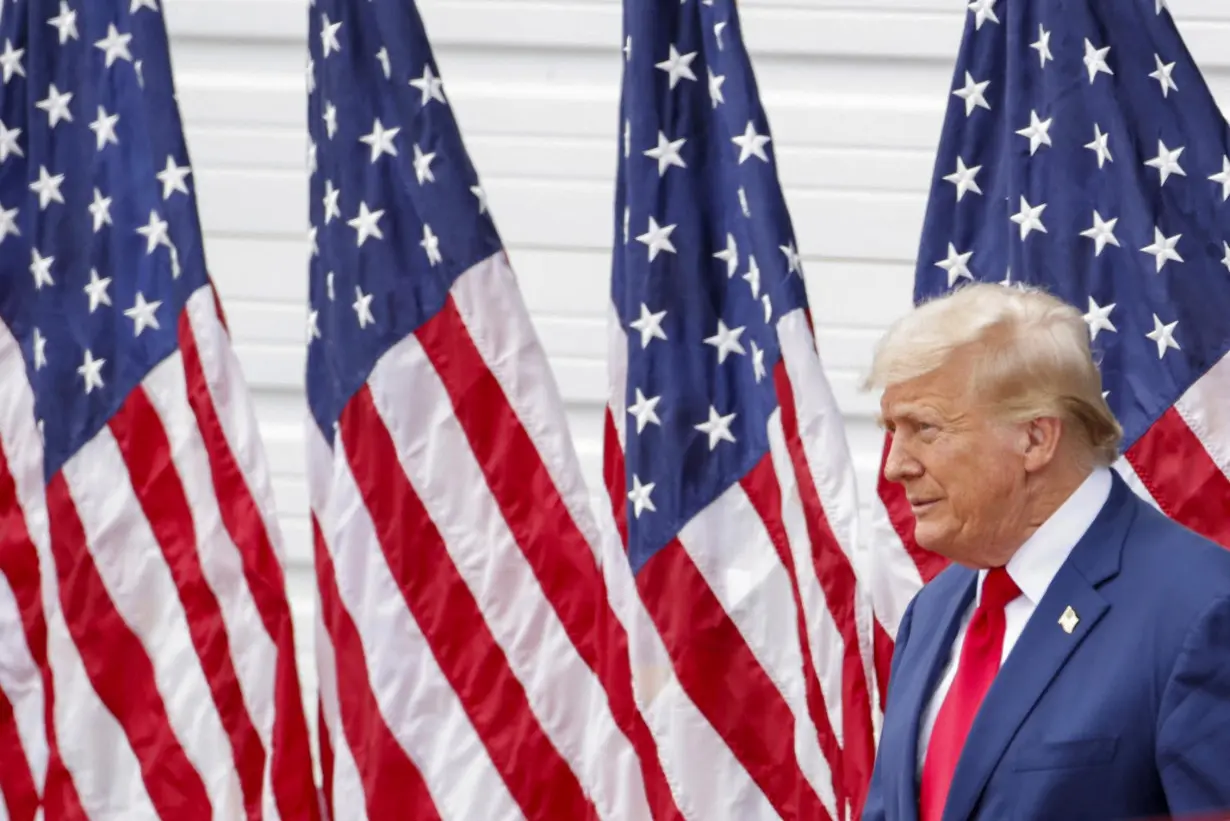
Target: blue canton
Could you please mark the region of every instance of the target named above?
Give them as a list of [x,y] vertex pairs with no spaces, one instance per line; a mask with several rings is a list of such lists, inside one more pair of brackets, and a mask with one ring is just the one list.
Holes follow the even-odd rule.
[[775,324],[782,315],[807,306],[795,237],[779,182],[770,134],[733,0],[625,0],[625,41],[611,297],[627,337],[626,468],[629,557],[634,571],[675,538],[686,523],[736,483],[769,452],[767,422],[778,403],[773,375],[780,353]]
[[317,0],[309,11],[308,101],[311,243],[306,391],[310,410],[326,441],[331,442],[342,408],[368,378],[379,357],[442,309],[456,277],[503,248],[475,171],[466,152],[418,11],[408,0]]
[[21,0],[5,4],[0,19],[0,273],[0,317],[20,343],[45,444],[45,470],[48,478],[99,432],[148,372],[177,349],[178,317],[188,297],[207,282],[193,186],[171,74],[166,33],[157,0]]
[[936,166],[917,265],[915,297],[918,302],[971,280],[1040,285],[1085,311],[1108,401],[1124,427],[1128,447],[1230,348],[1230,139],[1226,124],[1162,0],[974,1],[969,9]]

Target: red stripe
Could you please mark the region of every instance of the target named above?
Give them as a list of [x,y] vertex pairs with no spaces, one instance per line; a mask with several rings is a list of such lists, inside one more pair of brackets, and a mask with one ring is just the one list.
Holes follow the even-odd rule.
[[[179,821],[209,821],[213,812],[202,780],[187,757],[170,724],[163,700],[155,684],[154,669],[141,643],[116,610],[89,551],[86,536],[62,472],[55,475],[46,487],[52,548],[56,566],[62,612],[95,693],[120,724],[137,759],[149,797],[161,818]],[[103,548],[112,552],[122,546],[111,542]],[[80,732],[88,732],[88,728],[73,728]]]
[[[315,560],[323,621],[333,643],[341,728],[363,783],[367,816],[374,821],[382,819],[410,818],[431,821],[440,817],[422,775],[387,726],[372,689],[362,642],[356,625],[341,601],[333,565],[317,520],[312,516]],[[325,786],[329,807],[332,812],[332,760],[330,755]],[[379,650],[397,653],[395,643]],[[320,737],[327,740],[327,730]]]
[[670,655],[679,684],[697,708],[719,734],[780,816],[789,819],[821,819],[829,816],[799,766],[795,752],[796,721],[793,713],[677,539],[658,552],[642,567],[636,579],[640,595]]
[[921,547],[914,539],[915,521],[903,488],[900,484],[888,481],[884,474],[884,467],[890,451],[892,439],[891,434],[886,434],[878,476],[877,491],[886,509],[887,514],[905,549],[916,565],[924,584],[930,581],[947,567],[948,563],[946,559]]
[[[31,540],[17,494],[15,481],[9,469],[4,449],[0,446],[0,573],[7,578],[20,610],[27,645],[32,658],[40,673],[44,694],[44,723],[49,751],[48,767],[43,786],[46,818],[68,821],[84,821],[85,817],[75,786],[65,767],[59,750],[54,715],[54,686],[47,654],[47,629],[43,607],[41,583],[42,577],[37,549]],[[0,761],[0,772],[7,767]]]
[[[333,792],[334,756],[330,738],[328,725],[325,719],[323,699],[318,698],[317,725],[317,730],[322,778],[322,790],[325,808],[330,816],[334,813]],[[318,533],[318,525],[313,521],[314,531]]]
[[[187,311],[180,315],[178,335],[185,372],[188,402],[192,408],[210,465],[210,472],[224,527],[241,556],[245,579],[268,636],[277,648],[274,694],[275,716],[272,736],[271,779],[279,814],[283,821],[316,821],[320,818],[310,752],[310,742],[296,662],[293,625],[281,563],[274,549],[259,510],[221,424]],[[246,412],[246,396],[230,397],[236,412]],[[228,399],[228,386],[218,385],[218,394]]]
[[220,605],[214,592],[205,580],[191,507],[171,457],[172,449],[160,417],[142,388],[134,389],[108,423],[125,463],[137,500],[159,545],[184,610],[190,639],[199,659],[222,724],[229,739],[248,817],[259,820],[265,752],[243,698]]
[[590,545],[573,520],[536,447],[473,342],[451,297],[442,309],[415,333],[451,399],[455,414],[515,540],[581,658],[596,675],[606,691],[614,719],[639,756],[647,795],[654,819],[682,819],[662,769],[652,735],[634,701],[626,632],[610,607],[604,581]]
[[852,564],[833,533],[808,463],[801,437],[793,388],[784,363],[779,362],[774,373],[784,435],[796,479],[805,516],[815,572],[823,590],[826,603],[842,637],[842,714],[844,750],[843,781],[853,817],[860,817],[870,778],[875,754],[870,693],[859,637],[856,604],[858,595],[857,578]]
[[878,691],[878,698],[881,714],[887,709],[887,700],[893,654],[895,645],[892,639],[882,625],[877,616],[873,620],[873,646],[874,660]]
[[423,632],[442,671],[459,698],[494,765],[525,814],[531,818],[588,818],[595,813],[570,767],[552,745],[535,718],[522,685],[510,668],[503,650],[495,640],[473,595],[458,571],[439,532],[399,465],[397,449],[374,405],[369,387],[365,386],[354,395],[341,414],[341,435],[354,478],[372,520],[390,572],[399,586],[408,607]]
[[845,786],[843,755],[828,716],[825,698],[819,682],[811,649],[806,613],[798,583],[798,576],[782,516],[783,501],[780,486],[770,454],[766,454],[756,466],[744,476],[740,483],[757,514],[763,520],[766,530],[789,579],[797,617],[796,632],[802,655],[802,667],[808,711],[817,732],[820,745],[830,768],[831,776],[839,807],[851,798]]
[[4,799],[8,817],[14,821],[33,821],[39,808],[39,796],[20,737],[12,706],[4,691],[0,688],[0,798]]
[[1189,528],[1225,546],[1230,548],[1230,480],[1212,458],[1202,443],[1175,408],[1171,407],[1127,450],[1126,457],[1145,486],[1166,514]]

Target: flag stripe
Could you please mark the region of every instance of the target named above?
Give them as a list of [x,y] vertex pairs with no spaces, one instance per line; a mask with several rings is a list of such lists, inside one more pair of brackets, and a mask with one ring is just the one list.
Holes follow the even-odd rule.
[[[326,810],[321,815],[327,820],[339,817],[336,807],[344,807],[349,815],[357,819],[366,819],[366,813],[361,810],[366,801],[362,782],[351,754],[349,744],[341,725],[340,702],[335,651],[323,615],[322,593],[318,583],[315,619],[315,649],[319,703],[318,742],[332,752],[329,756],[321,755],[322,783]],[[370,690],[371,684],[368,680],[366,686],[371,697],[369,710],[364,715],[379,715],[374,695]],[[314,533],[320,529],[319,520],[312,515]],[[327,557],[328,547],[322,536],[322,546]],[[317,567],[316,573],[319,580],[324,571]],[[316,556],[314,535],[313,549],[315,562]]]
[[505,654],[494,639],[478,605],[450,558],[443,537],[404,473],[386,468],[399,462],[399,452],[376,408],[369,388],[365,385],[350,401],[341,416],[340,431],[360,495],[376,526],[381,549],[416,622],[421,626],[442,671],[457,694],[502,777],[527,817],[587,818],[594,812],[576,777],[535,720],[523,686],[510,669]]
[[[642,790],[652,797],[655,819],[680,818],[645,721],[635,706],[627,657],[627,637],[610,607],[593,550],[562,498],[537,445],[533,442],[462,319],[452,299],[415,334],[451,402],[467,441],[454,443],[458,459],[465,460],[464,449],[471,451],[515,541],[566,635],[559,651],[570,654],[569,644],[592,673],[600,677],[605,693],[586,696],[576,684],[570,697],[580,704],[593,704],[590,716],[559,716],[560,729],[594,735],[597,721],[606,726],[606,702],[624,737],[609,736],[601,742],[607,752],[602,758],[587,757],[592,764],[610,770],[615,753],[624,750],[626,736],[633,748],[625,751],[644,773],[620,788],[599,773],[589,774],[589,793],[612,789],[617,794],[604,796],[609,813],[616,804],[639,803]],[[574,769],[586,765],[585,742],[578,737],[567,744]],[[404,373],[414,373],[414,363],[405,363],[406,370],[387,383],[409,392]],[[459,485],[454,496],[442,488],[432,498],[462,500],[465,494]],[[460,278],[459,284],[484,271],[482,266]],[[533,648],[524,648],[524,659],[533,663]],[[401,440],[399,451],[406,454],[410,442]],[[533,372],[526,366],[514,370],[522,376]],[[533,394],[537,388],[528,384],[520,389]],[[522,610],[528,612],[530,606],[523,593]],[[431,395],[424,385],[414,395]],[[459,484],[456,474],[447,477],[450,484]],[[438,422],[431,435],[443,435]],[[551,696],[568,702],[567,693]],[[517,465],[516,472],[505,469],[508,464]],[[559,661],[557,652],[546,656]],[[488,322],[485,329],[501,323]],[[514,325],[506,319],[502,327]],[[522,360],[532,357],[523,351]]]
[[33,821],[39,805],[39,795],[18,728],[13,707],[4,690],[0,686],[0,795],[9,817],[15,821]]
[[[192,509],[172,459],[173,449],[158,413],[144,389],[135,389],[108,422],[133,485],[134,492],[162,554],[184,612],[188,633],[229,743],[248,818],[259,819],[265,752],[246,705],[234,665],[228,631],[217,627],[225,623],[220,602],[205,580]],[[179,367],[179,357],[172,357],[157,367],[155,371]]]
[[[334,760],[329,727],[325,717],[324,699],[320,696],[317,707],[317,734],[322,786],[321,788],[324,804],[331,816],[333,812],[333,792]],[[318,524],[313,516],[313,526],[315,532],[319,530]]]
[[[162,819],[201,819],[205,821],[213,817],[210,801],[201,778],[172,729],[168,714],[155,682],[155,669],[141,642],[116,609],[87,544],[86,533],[69,490],[69,483],[63,472],[53,477],[47,487],[52,549],[54,553],[63,614],[93,688],[110,713],[118,720],[137,759],[150,799]],[[152,598],[152,592],[139,587],[141,592]],[[97,729],[81,727],[83,734]]]
[[187,397],[208,459],[210,476],[225,530],[242,559],[247,589],[259,613],[269,639],[276,645],[273,724],[269,754],[274,796],[281,819],[319,819],[312,773],[310,741],[296,661],[293,625],[282,565],[274,540],[281,532],[273,513],[276,509],[263,449],[247,387],[224,326],[213,287],[199,289],[188,301],[179,321],[178,336],[187,386]]
[[361,640],[353,620],[340,602],[333,566],[317,521],[313,516],[313,539],[320,594],[321,613],[336,653],[332,669],[336,670],[341,726],[362,778],[367,816],[373,819],[408,817],[429,821],[440,817],[421,775],[382,720],[372,689]]

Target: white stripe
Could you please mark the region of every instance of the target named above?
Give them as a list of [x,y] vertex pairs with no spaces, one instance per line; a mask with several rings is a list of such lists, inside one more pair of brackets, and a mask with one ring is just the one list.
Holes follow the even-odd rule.
[[[384,558],[373,522],[362,500],[339,439],[335,440],[336,453],[330,453],[317,428],[308,428],[309,472],[313,500],[328,499],[316,512],[335,567],[341,603],[352,616],[362,643],[373,692],[385,724],[420,771],[441,814],[446,818],[519,819],[522,813],[496,770],[460,702],[437,663],[426,638],[404,603],[403,595]],[[376,470],[389,470],[389,466],[371,466]]]
[[572,518],[592,549],[600,539],[589,495],[570,433],[562,397],[531,320],[505,253],[501,251],[467,271],[453,285],[451,293],[458,311],[487,367],[500,385],[510,405],[535,447]]
[[186,376],[181,355],[177,352],[152,370],[143,383],[147,397],[158,414],[170,444],[171,457],[191,511],[196,539],[196,546],[205,579],[217,599],[244,703],[265,750],[263,816],[271,821],[278,818],[275,797],[269,787],[272,763],[277,648],[265,629],[244,573],[243,558],[224,525],[212,482],[208,456],[194,414],[188,403]]
[[[649,813],[637,755],[615,723],[601,683],[576,650],[509,527],[455,415],[447,391],[415,336],[409,336],[383,355],[369,379],[373,401],[396,446],[401,466],[439,531],[456,568],[474,596],[490,631],[506,655],[510,668],[524,688],[536,720],[570,766],[604,818],[647,817]],[[540,537],[526,549],[554,554],[551,559],[575,575],[599,572],[590,555],[571,557],[555,549],[549,537]]]
[[740,485],[733,485],[680,529],[679,541],[743,637],[754,657],[781,693],[795,719],[795,751],[799,767],[832,817],[836,815],[836,801],[830,768],[820,748],[816,729],[808,711],[802,674],[802,656],[798,633],[798,617],[788,573],[779,559],[762,520]]
[[161,549],[135,495],[118,445],[109,428],[104,428],[66,463],[62,471],[86,535],[88,548],[116,610],[143,645],[154,670],[155,680],[172,727],[189,760],[201,776],[215,815],[239,817],[244,813],[243,798],[229,743],[200,662],[191,641],[187,618]]
[[1175,405],[1177,411],[1200,441],[1214,462],[1226,476],[1230,479],[1230,355],[1226,355],[1188,389]]
[[905,547],[888,516],[886,507],[878,495],[872,500],[869,533],[870,546],[866,562],[858,568],[870,589],[876,617],[893,641],[905,610],[911,600],[923,586],[923,580],[917,566]]
[[0,573],[0,639],[0,687],[11,706],[23,753],[34,780],[35,788],[41,791],[45,779],[49,755],[44,716],[44,692],[41,674],[30,652],[24,632],[18,602],[6,576]]
[[[338,697],[336,660],[332,643],[321,617],[322,611],[318,594],[315,627],[315,643],[317,678],[326,727],[318,728],[318,734],[328,737],[333,753],[334,765],[330,787],[333,798],[333,807],[329,807],[333,820],[350,819],[365,821],[367,817],[363,785],[341,725]],[[340,812],[334,808],[344,808]]]
[[1130,489],[1156,509],[1161,511],[1160,505],[1153,496],[1126,457],[1120,456],[1112,466],[1121,476]]

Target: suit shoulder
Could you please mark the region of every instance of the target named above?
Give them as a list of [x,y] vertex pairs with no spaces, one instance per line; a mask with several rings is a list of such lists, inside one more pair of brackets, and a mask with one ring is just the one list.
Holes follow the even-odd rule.
[[969,582],[974,571],[953,562],[921,588],[913,600],[914,618],[925,622],[935,612],[936,608],[942,607],[954,597],[960,594]]
[[1154,590],[1167,596],[1187,600],[1193,607],[1208,603],[1210,599],[1230,595],[1230,550],[1174,521],[1147,504],[1142,503],[1140,512],[1128,533],[1124,548],[1122,572],[1146,580]]

